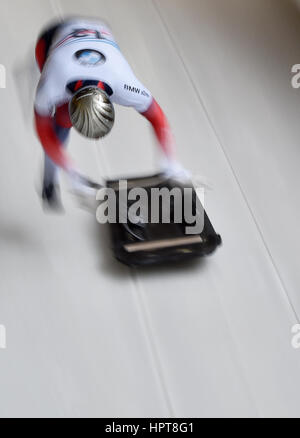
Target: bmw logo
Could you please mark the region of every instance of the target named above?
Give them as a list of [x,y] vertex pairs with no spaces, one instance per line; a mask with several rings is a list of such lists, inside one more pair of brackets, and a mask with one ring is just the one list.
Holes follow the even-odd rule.
[[106,60],[106,59],[104,55],[96,50],[85,49],[79,51],[75,53],[75,56],[77,60],[81,65],[89,67],[98,66],[96,65],[103,64]]

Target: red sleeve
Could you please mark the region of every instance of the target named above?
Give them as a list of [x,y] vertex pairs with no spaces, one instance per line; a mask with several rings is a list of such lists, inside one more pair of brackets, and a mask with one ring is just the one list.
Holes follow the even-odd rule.
[[38,40],[35,50],[35,54],[36,60],[40,70],[41,73],[46,60],[46,43],[44,39],[42,38]]
[[170,127],[167,119],[163,111],[154,98],[147,112],[140,113],[151,123],[158,141],[165,154],[170,158],[174,157],[174,149],[172,136]]
[[64,149],[62,147],[61,143],[56,135],[54,128],[54,120],[49,116],[41,116],[35,110],[35,123],[36,129],[38,136],[47,155],[52,159],[54,163],[66,170],[70,169],[71,165],[70,161],[65,153]]

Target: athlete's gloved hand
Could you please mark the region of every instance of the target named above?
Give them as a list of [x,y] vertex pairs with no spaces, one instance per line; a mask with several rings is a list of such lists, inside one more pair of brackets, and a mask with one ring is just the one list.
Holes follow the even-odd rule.
[[94,214],[97,208],[98,203],[97,202],[97,193],[103,186],[90,180],[73,169],[67,172],[70,180],[71,187],[71,191],[80,207],[88,211],[93,214]]
[[174,160],[166,159],[164,158],[161,162],[161,166],[162,172],[165,177],[169,179],[173,179],[180,182],[187,182],[191,180],[191,173],[182,166],[178,161]]
[[70,179],[72,190],[76,195],[92,197],[96,199],[96,194],[98,190],[103,187],[99,184],[94,182],[82,175],[78,172],[73,169],[68,171],[68,175]]

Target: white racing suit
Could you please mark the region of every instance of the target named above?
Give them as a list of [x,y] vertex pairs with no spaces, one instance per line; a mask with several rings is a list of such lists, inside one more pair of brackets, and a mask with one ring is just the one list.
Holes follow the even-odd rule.
[[57,165],[71,174],[75,171],[75,167],[64,148],[72,125],[70,120],[68,108],[70,100],[76,91],[83,87],[90,85],[99,87],[106,91],[112,103],[134,108],[149,120],[152,125],[158,141],[167,158],[172,160],[173,152],[173,141],[168,122],[162,110],[149,91],[135,76],[131,68],[121,52],[108,26],[101,21],[89,19],[71,18],[49,29],[39,38],[36,48],[36,59],[41,71],[41,75],[36,94],[35,105],[35,124],[37,133],[45,152],[45,174],[44,183],[54,183],[57,177]]

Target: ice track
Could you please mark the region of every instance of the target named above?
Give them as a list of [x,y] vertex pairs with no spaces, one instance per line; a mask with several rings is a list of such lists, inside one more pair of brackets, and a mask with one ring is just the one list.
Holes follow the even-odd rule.
[[[115,0],[25,0],[4,0],[1,9],[0,63],[6,68],[7,89],[0,89],[1,133],[0,168],[0,323],[6,327],[7,349],[0,349],[0,417],[59,416],[135,417],[300,416],[300,351],[291,347],[291,328],[300,321],[299,221],[300,155],[299,91],[291,88],[291,66],[300,62],[300,15],[295,5],[287,0]],[[179,156],[184,166],[205,176],[214,185],[207,195],[207,210],[216,230],[222,234],[224,245],[213,257],[190,265],[141,270],[131,270],[116,263],[107,250],[109,243],[105,227],[100,229],[91,215],[77,208],[68,192],[64,191],[66,214],[58,217],[43,214],[37,193],[40,177],[41,150],[32,128],[32,78],[37,75],[32,62],[34,42],[42,26],[54,16],[77,14],[102,16],[109,21],[120,45],[136,73],[166,110],[177,140]],[[87,144],[74,134],[70,145],[72,154],[91,177],[149,172],[155,168],[155,155],[151,133],[145,121],[131,110],[118,109],[116,129],[100,146]]]

